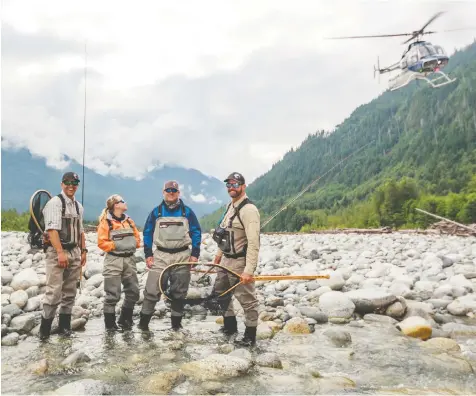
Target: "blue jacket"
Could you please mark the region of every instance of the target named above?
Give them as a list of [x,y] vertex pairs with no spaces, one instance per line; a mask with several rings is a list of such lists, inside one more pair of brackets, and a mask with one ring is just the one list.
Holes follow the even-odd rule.
[[[195,214],[189,206],[184,205],[186,218],[188,219],[189,225],[189,234],[192,240],[192,248],[191,255],[198,258],[200,254],[201,236],[201,227]],[[146,221],[143,232],[144,249],[145,257],[147,258],[153,256],[153,252],[152,248],[153,244],[153,236],[158,216],[158,212],[159,206],[156,206],[150,213]],[[175,210],[170,211],[165,204],[161,203],[163,205],[162,212],[162,217],[178,217],[182,216],[180,204]]]

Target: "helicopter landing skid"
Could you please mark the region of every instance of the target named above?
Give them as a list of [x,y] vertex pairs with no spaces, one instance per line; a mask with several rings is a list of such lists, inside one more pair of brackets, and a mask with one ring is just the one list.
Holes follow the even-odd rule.
[[[419,79],[424,80],[430,85],[434,88],[436,88],[455,82],[456,78],[451,79],[448,75],[441,71],[435,71],[430,74],[439,74],[439,76],[431,79],[427,77],[427,73],[421,73],[413,72],[400,74],[393,78],[389,80],[390,90],[393,91],[403,87],[410,83],[411,81]],[[438,82],[442,80],[445,81]],[[408,74],[408,76],[405,75]]]
[[[433,88],[437,88],[451,83],[455,81],[457,79],[455,78],[452,79],[447,75],[441,71],[436,71],[431,74],[439,74],[439,76],[435,78],[431,79],[425,76],[418,76],[417,79],[422,79],[428,82]],[[438,83],[436,82],[443,80],[445,81]]]

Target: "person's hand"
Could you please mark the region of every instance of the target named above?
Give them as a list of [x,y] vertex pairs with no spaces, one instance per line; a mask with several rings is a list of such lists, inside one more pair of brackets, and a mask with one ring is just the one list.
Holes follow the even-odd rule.
[[191,265],[192,270],[194,267],[195,269],[198,264],[198,259],[198,258],[194,256],[190,256],[188,261],[190,262],[188,263],[197,263],[197,264],[193,265]]
[[149,269],[152,268],[153,262],[154,262],[154,258],[151,256],[152,257],[148,257],[146,260],[146,264]]
[[241,279],[244,285],[245,284],[254,282],[254,280],[253,276],[246,273],[242,273],[241,275]]
[[87,253],[86,252],[82,252],[81,255],[81,266],[83,266],[84,267],[86,263],[87,255]]
[[58,266],[61,268],[66,268],[68,265],[68,259],[66,253],[63,251],[59,251],[58,254]]
[[216,264],[220,264],[222,256],[215,256],[213,263]]

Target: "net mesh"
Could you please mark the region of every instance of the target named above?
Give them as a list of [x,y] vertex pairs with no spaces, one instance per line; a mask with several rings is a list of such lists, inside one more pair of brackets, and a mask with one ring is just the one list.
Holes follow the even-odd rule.
[[32,197],[30,203],[30,216],[28,228],[29,228],[28,242],[32,248],[43,248],[43,235],[45,228],[43,213],[43,210],[47,202],[51,199],[51,195],[47,191],[41,190],[35,193]]
[[[233,292],[218,293],[215,289],[215,284],[218,271],[226,271],[229,284],[227,285],[229,289],[234,285],[240,281],[239,277],[223,268],[207,264],[201,264],[201,272],[196,271],[196,269],[192,269],[189,264],[175,265],[165,269],[162,275],[161,282],[161,288],[164,294],[170,301],[179,302],[183,305],[185,311],[190,310],[191,307],[199,305],[207,310],[213,315],[223,315],[227,310],[233,296]],[[186,297],[182,298],[174,298],[173,287],[173,277],[169,273],[191,269],[190,280],[186,292]],[[209,271],[210,269],[210,273],[203,273]]]

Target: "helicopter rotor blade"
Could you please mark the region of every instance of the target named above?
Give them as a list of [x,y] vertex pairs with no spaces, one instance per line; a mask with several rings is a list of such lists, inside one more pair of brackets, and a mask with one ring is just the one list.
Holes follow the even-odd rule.
[[416,31],[414,31],[412,37],[402,43],[402,44],[406,44],[407,43],[421,35],[428,34],[430,34],[437,33],[433,31],[429,32],[424,32],[424,29],[436,19],[441,16],[445,12],[438,12],[430,18],[427,22],[420,30]]
[[[411,41],[419,36],[420,34],[414,34],[416,35],[414,35],[410,38],[403,42],[401,43],[404,44],[405,44]],[[439,32],[433,31],[429,31],[431,32],[427,32],[421,33],[421,36],[422,35],[438,33]]]
[[[430,31],[421,33],[421,35],[433,34],[438,33],[442,33],[459,31],[472,30],[476,29],[476,27],[469,27],[465,28],[449,29],[444,30],[434,31]],[[416,37],[417,37],[417,35],[413,35],[412,37],[402,43],[402,44],[406,44],[407,43]]]
[[438,32],[431,32],[433,33],[446,32],[461,31],[468,30],[472,30],[476,29],[476,27],[468,27],[466,28],[449,29],[447,30],[441,30]]
[[431,18],[430,19],[418,32],[420,34],[422,34],[425,28],[436,19],[441,16],[445,12],[438,12]]
[[404,33],[400,34],[395,34],[377,35],[373,35],[353,36],[348,36],[334,37],[330,37],[324,39],[345,39],[364,38],[368,38],[385,37],[389,37],[408,36],[413,34],[411,33]]

